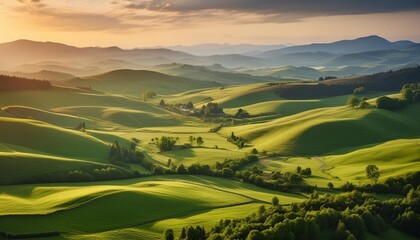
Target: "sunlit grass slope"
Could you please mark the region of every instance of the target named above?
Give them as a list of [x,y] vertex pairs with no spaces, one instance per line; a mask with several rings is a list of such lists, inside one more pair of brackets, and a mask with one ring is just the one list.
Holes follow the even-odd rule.
[[[187,166],[195,163],[206,164],[213,166],[218,162],[222,162],[226,159],[235,159],[243,157],[246,152],[240,149],[235,145],[227,141],[226,138],[216,133],[210,133],[207,128],[196,128],[202,131],[197,133],[195,128],[191,127],[187,128],[175,128],[165,127],[167,128],[155,129],[148,129],[118,133],[120,136],[126,139],[136,138],[140,140],[138,148],[144,151],[155,160],[167,166],[168,159],[171,159],[176,165],[183,164]],[[160,152],[156,145],[150,140],[153,138],[159,138],[163,136],[172,137],[177,140],[177,147],[170,151]],[[197,138],[201,136],[205,142],[199,148],[194,141],[192,147],[183,148],[182,145],[186,144],[190,144],[189,139],[190,136]]]
[[[306,111],[318,108],[341,106],[345,104],[349,96],[349,95],[340,96],[327,98],[308,100],[287,100],[283,99],[279,100],[267,101],[262,102],[248,105],[241,106],[241,108],[247,111],[252,115],[265,114],[278,114],[278,117],[282,117],[287,116]],[[364,97],[371,98],[383,95],[383,93],[372,93],[363,95]],[[228,108],[224,111],[230,114],[235,114],[239,108],[235,107],[236,108]],[[256,100],[257,103],[260,100]]]
[[173,76],[157,72],[142,70],[136,70],[122,69],[80,79],[73,79],[66,82],[73,86],[83,86],[87,87],[90,86],[95,89],[112,93],[118,93],[132,95],[136,95],[149,89],[151,89],[161,94],[171,94],[183,92],[195,89],[221,86],[222,85],[216,82],[194,80],[194,79]]
[[163,99],[169,103],[173,104],[178,103],[186,103],[191,101],[198,106],[210,102],[216,102],[220,104],[224,107],[238,107],[265,101],[272,100],[277,100],[280,98],[272,91],[268,83],[258,83],[256,84],[251,84],[232,86],[227,86],[223,87],[197,90],[194,90],[174,95],[163,96]]
[[301,113],[286,117],[263,123],[246,125],[226,128],[220,131],[227,136],[233,131],[237,135],[242,137],[251,141],[254,146],[261,150],[265,150],[277,152],[288,155],[314,155],[325,154],[345,148],[354,148],[359,146],[387,141],[400,138],[420,136],[420,104],[413,104],[402,110],[398,111],[393,111],[381,110],[373,108],[365,109],[352,109],[348,107],[336,107],[324,108],[307,111]]
[[420,141],[419,137],[414,139],[400,139],[387,142],[372,146],[368,146],[351,152],[346,154],[329,156],[324,158],[328,164],[335,167],[330,172],[333,174],[349,180],[367,180],[366,177],[365,167],[370,164],[375,164],[381,169],[382,178],[401,175],[420,169]]
[[96,124],[95,122],[89,119],[83,117],[79,117],[71,115],[55,113],[53,112],[39,109],[23,106],[19,106],[13,105],[15,106],[8,106],[1,109],[16,117],[21,118],[28,118],[52,124],[58,126],[69,128],[76,128],[81,122],[85,122],[87,126],[95,126]]
[[163,111],[159,109],[153,109],[153,111],[145,111],[132,109],[121,107],[112,107],[90,106],[75,106],[71,107],[56,108],[52,110],[56,112],[71,114],[74,115],[80,115],[93,118],[98,119],[109,121],[123,126],[137,128],[145,127],[162,126],[174,126],[180,124],[180,122],[172,117],[168,112]]
[[34,120],[9,118],[0,118],[0,142],[6,144],[13,145],[33,150],[34,152],[41,153],[47,153],[51,155],[62,156],[73,158],[88,159],[95,161],[101,162],[105,161],[108,148],[108,144],[83,132],[61,128],[59,127]]
[[[142,179],[95,183],[32,185],[24,185],[9,187],[0,187],[0,203],[2,207],[0,211],[0,223],[3,231],[14,233],[47,232],[52,231],[93,233],[122,228],[135,227],[165,220],[177,222],[177,226],[190,224],[189,218],[193,218],[192,222],[204,220],[198,216],[194,218],[194,214],[202,214],[212,210],[248,204],[269,202],[274,195],[278,196],[282,204],[297,201],[303,201],[301,196],[289,194],[281,194],[236,181],[218,178],[195,176],[171,176],[167,177],[151,177]],[[231,217],[236,212],[243,214],[244,208],[231,208],[226,215],[220,212],[207,215],[208,220],[218,221],[221,216]],[[159,232],[161,227],[157,226]]]
[[35,177],[54,173],[71,171],[83,168],[104,168],[105,164],[98,163],[91,161],[82,160],[41,154],[24,152],[0,152],[0,163],[1,167],[0,172],[0,185],[20,182],[29,180]]

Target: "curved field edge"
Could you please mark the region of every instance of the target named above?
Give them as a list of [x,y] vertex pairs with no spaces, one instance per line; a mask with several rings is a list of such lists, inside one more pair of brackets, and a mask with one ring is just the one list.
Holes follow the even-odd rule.
[[[298,195],[278,193],[236,181],[211,177],[197,176],[167,176],[163,177],[150,177],[142,179],[92,183],[62,184],[26,185],[1,187],[0,203],[4,206],[0,222],[3,231],[14,233],[25,233],[59,231],[64,232],[97,232],[143,225],[149,223],[179,216],[190,215],[196,212],[207,211],[218,208],[237,206],[250,203],[268,203],[273,196],[278,196],[282,204],[303,201],[303,197]],[[83,219],[82,223],[76,219]]]

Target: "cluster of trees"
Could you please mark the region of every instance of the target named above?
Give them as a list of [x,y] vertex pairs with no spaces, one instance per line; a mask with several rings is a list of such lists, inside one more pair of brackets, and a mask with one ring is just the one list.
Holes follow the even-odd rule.
[[202,137],[200,136],[196,138],[192,136],[189,136],[189,143],[192,147],[194,144],[194,142],[197,146],[201,147],[199,146],[203,146],[201,145],[204,144],[204,141]]
[[215,166],[217,171],[220,171],[224,169],[229,169],[235,172],[237,171],[246,165],[257,162],[259,159],[260,158],[256,155],[248,155],[244,157],[239,159],[226,159],[222,162],[217,162]]
[[42,90],[51,89],[52,87],[51,83],[49,81],[41,80],[30,79],[18,77],[8,76],[4,75],[0,75],[0,91],[7,91],[28,90]]
[[[206,239],[206,232],[204,227],[199,226],[193,227],[194,226],[190,226],[182,228],[180,236],[178,239],[183,240],[202,240]],[[174,233],[172,229],[166,229],[163,234],[163,239],[166,240],[174,240],[175,238]]]
[[354,95],[350,95],[347,101],[347,105],[351,106],[352,107],[357,107],[363,109],[369,107],[370,104],[367,102],[367,98],[365,97],[360,98],[360,99],[356,96]]
[[240,148],[242,148],[246,146],[246,140],[241,137],[235,135],[233,131],[230,136],[227,139],[227,141],[232,143],[234,144]]
[[377,98],[376,102],[377,108],[381,109],[392,110],[396,110],[401,109],[406,107],[407,103],[408,102],[404,99],[396,98],[391,98],[386,96],[382,96],[382,97]]
[[109,160],[112,164],[119,165],[126,163],[142,163],[142,162],[145,157],[143,153],[135,150],[138,142],[138,140],[134,139],[130,142],[130,146],[129,148],[123,147],[122,148],[117,140],[110,146],[109,155]]
[[214,176],[221,177],[230,178],[235,176],[235,172],[242,167],[250,163],[258,161],[258,156],[253,155],[249,155],[239,159],[225,159],[223,163],[217,162],[216,164],[216,168],[212,169],[208,164],[202,165],[198,163],[187,166],[181,164],[177,166],[172,161],[168,161],[168,165],[169,169],[164,169],[160,167],[157,167],[152,171],[156,174],[180,174],[201,175]]
[[[192,236],[182,239],[203,239],[220,240],[227,239],[266,240],[299,239],[303,240],[310,239],[365,239],[368,233],[379,236],[391,226],[415,237],[420,237],[418,229],[420,225],[420,186],[415,189],[411,189],[404,198],[381,201],[377,200],[374,195],[357,191],[336,195],[327,195],[321,198],[316,194],[309,200],[298,204],[294,203],[289,206],[280,206],[278,200],[273,199],[272,206],[268,208],[261,206],[256,213],[241,219],[223,219],[204,236]],[[185,229],[192,228],[191,225]]]
[[159,138],[153,138],[151,139],[152,143],[156,144],[156,145],[161,152],[168,151],[172,150],[175,145],[176,145],[177,141],[177,139],[172,137],[162,136]]
[[146,90],[143,94],[142,92],[141,98],[143,101],[147,101],[147,100],[152,98],[156,96],[157,95],[156,92],[155,92],[151,90]]
[[[161,136],[160,138],[153,138],[151,139],[151,143],[156,145],[161,152],[173,150],[179,140],[178,136],[177,138],[165,136]],[[189,143],[186,143],[180,147],[184,148],[188,148],[191,147],[195,144],[196,146],[201,147],[204,143],[204,138],[200,136],[196,138],[192,136],[189,136]]]
[[180,114],[187,115],[197,115],[197,112],[192,102],[190,100],[189,102],[185,104],[181,103],[174,104],[170,104],[166,103],[163,99],[159,102],[159,106],[166,109]]
[[45,183],[68,182],[77,182],[98,181],[102,181],[122,179],[136,178],[146,176],[137,171],[131,171],[117,167],[109,166],[108,167],[98,168],[88,168],[75,170],[64,172],[55,172],[36,176],[29,179],[23,181],[18,183]]
[[208,117],[209,116],[220,115],[224,115],[224,113],[223,108],[222,108],[216,103],[215,103],[210,102],[206,104],[208,105],[203,105],[199,112],[200,115]]
[[323,77],[319,77],[318,81],[329,80],[333,79],[337,79],[337,77],[335,76],[327,76]]
[[351,191],[356,190],[364,192],[376,193],[389,194],[399,194],[404,195],[410,190],[414,188],[420,184],[420,171],[415,172],[407,174],[403,176],[395,177],[391,177],[387,179],[382,183],[377,183],[377,178],[379,178],[379,170],[373,168],[373,172],[371,172],[371,179],[375,182],[372,184],[368,184],[357,186],[353,184],[348,182],[341,186],[340,189],[343,191]]
[[263,175],[263,171],[256,166],[251,167],[253,168],[242,170],[244,171],[238,171],[235,173],[235,177],[242,180],[244,182],[250,183],[255,185],[261,187],[277,191],[288,192],[297,192],[301,191],[306,192],[313,192],[314,187],[310,186],[305,183],[303,178],[301,174],[287,172],[283,174],[279,171],[273,171],[267,179]]
[[243,108],[239,108],[237,112],[234,116],[236,118],[240,119],[245,118],[249,118],[250,116],[250,115],[247,111],[242,109]]
[[411,103],[420,102],[420,83],[416,84],[405,84],[402,88],[400,92],[402,96],[402,98],[392,98],[385,96],[379,97],[376,102],[377,106],[377,108],[381,109],[392,110],[396,110],[404,108]]
[[311,168],[307,167],[309,168],[302,169],[301,165],[300,167],[299,165],[296,170],[297,173],[307,177],[310,177],[312,173],[312,172]]
[[405,84],[401,90],[400,92],[401,92],[403,99],[404,99],[409,103],[419,102],[420,100],[420,83],[416,84]]
[[366,92],[365,91],[365,88],[363,87],[358,87],[353,90],[353,94],[356,95],[362,93]]

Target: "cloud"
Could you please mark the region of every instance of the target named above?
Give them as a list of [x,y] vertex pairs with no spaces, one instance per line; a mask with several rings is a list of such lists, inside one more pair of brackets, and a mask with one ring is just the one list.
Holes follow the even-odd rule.
[[[44,29],[48,30],[67,31],[100,31],[111,30],[122,31],[140,27],[142,26],[137,23],[129,23],[124,21],[118,16],[105,13],[97,13],[78,11],[67,9],[62,10],[55,8],[37,5],[36,6],[30,5],[32,6],[16,7],[15,12],[20,14],[22,17],[30,19],[30,23],[39,26]],[[31,0],[35,2],[40,0]]]
[[304,16],[347,15],[352,14],[384,13],[416,10],[420,10],[420,1],[416,0],[354,0],[350,1],[344,0],[264,0],[208,0],[204,1],[192,0],[125,0],[125,7],[129,9],[144,9],[152,11],[179,12],[185,13],[197,11],[216,10],[239,12],[266,14],[274,14],[283,15],[292,13]]
[[170,29],[204,27],[206,23],[218,23],[238,25],[243,24],[276,23],[283,23],[300,22],[310,17],[394,12],[405,11],[420,11],[420,0],[355,0],[351,1],[341,0],[202,0],[111,0],[84,2],[68,0],[64,3],[53,0],[17,0],[14,12],[26,19],[30,18],[30,22],[43,28],[62,31],[121,31],[140,30],[145,31],[155,29]]
[[43,7],[47,5],[40,0],[18,0],[18,2],[19,2],[26,5],[30,6]]

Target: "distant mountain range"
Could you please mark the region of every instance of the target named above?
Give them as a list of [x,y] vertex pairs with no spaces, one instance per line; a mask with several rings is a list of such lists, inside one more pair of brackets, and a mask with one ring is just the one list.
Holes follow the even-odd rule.
[[[205,44],[186,47],[182,46],[175,46],[170,49],[161,48],[151,49],[123,49],[116,47],[87,47],[81,48],[53,42],[38,42],[27,40],[19,40],[12,42],[0,44],[0,70],[10,72],[33,73],[45,70],[69,74],[76,76],[88,76],[120,69],[128,69],[139,70],[143,69],[156,70],[155,66],[176,63],[185,68],[189,65],[200,66],[219,66],[219,70],[211,69],[194,69],[196,75],[200,72],[207,76],[201,76],[200,80],[213,80],[219,78],[222,74],[209,74],[209,70],[219,72],[233,72],[232,69],[251,70],[238,73],[252,74],[252,69],[270,68],[282,66],[303,67],[346,68],[347,76],[359,74],[362,70],[364,74],[383,71],[420,64],[420,44],[405,40],[392,42],[378,36],[369,36],[350,40],[345,40],[329,43],[317,43],[305,45],[287,47],[283,45],[253,45]],[[183,69],[183,73],[179,73],[175,75],[191,77],[192,70]],[[311,72],[316,75],[316,71],[307,71],[299,76],[306,76]],[[235,75],[244,79],[249,76]],[[269,77],[276,77],[285,75],[277,74]],[[174,70],[165,69],[166,74]],[[357,68],[359,72],[349,72]],[[230,74],[229,78],[236,77]]]
[[243,44],[196,44],[198,45],[184,46],[180,45],[174,46],[168,46],[167,48],[178,51],[182,51],[193,55],[202,56],[220,55],[229,54],[254,55],[263,52],[273,50],[282,49],[288,46],[282,44],[274,45],[265,45]]

